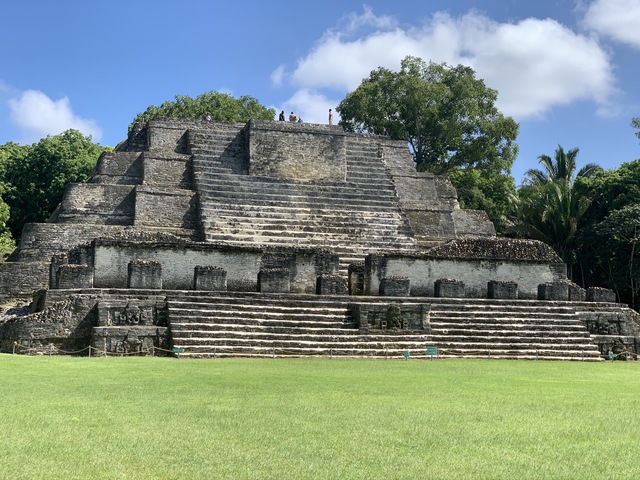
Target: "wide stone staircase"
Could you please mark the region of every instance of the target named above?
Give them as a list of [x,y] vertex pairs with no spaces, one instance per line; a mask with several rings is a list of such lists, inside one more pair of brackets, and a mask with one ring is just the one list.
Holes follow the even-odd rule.
[[463,357],[484,357],[530,359],[545,358],[549,359],[584,360],[598,360],[600,354],[584,324],[580,321],[575,304],[534,301],[491,301],[463,299],[431,303],[430,320],[432,340],[437,341],[446,356]]
[[377,155],[377,147],[358,143],[354,140],[348,141],[346,151],[347,173],[345,182],[327,181],[315,183],[297,182],[245,174],[237,135],[202,130],[191,135],[195,185],[199,194],[201,227],[205,241],[235,245],[257,245],[329,248],[340,256],[342,272],[353,261],[362,261],[366,254],[381,250],[415,251],[416,243],[409,225],[398,205],[395,188],[382,162],[369,161]]
[[[546,305],[542,302],[528,301],[493,302],[465,299],[438,299],[359,297],[320,297],[312,295],[281,295],[193,292],[167,299],[167,316],[173,348],[178,349],[180,357],[259,357],[336,356],[404,358],[407,353],[412,358],[428,357],[427,347],[437,347],[438,355],[445,358],[481,358],[575,360],[596,361],[601,359],[599,351],[570,304]],[[429,305],[428,328],[423,330],[374,330],[364,333],[357,328],[349,314],[348,303],[385,303]]]

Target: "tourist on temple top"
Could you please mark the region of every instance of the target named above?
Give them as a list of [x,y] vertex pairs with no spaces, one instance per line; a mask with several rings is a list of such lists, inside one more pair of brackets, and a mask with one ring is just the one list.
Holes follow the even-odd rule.
[[297,121],[298,123],[302,123],[303,121],[301,117],[297,117]]
[[332,124],[333,126],[333,113],[331,107],[329,110],[329,117],[328,119],[330,127]]
[[211,122],[212,118],[210,114],[211,113],[206,113],[204,116],[204,120],[207,122]]
[[285,115],[284,110],[280,112],[279,117],[279,121],[285,121]]
[[294,113],[293,110],[289,116],[289,121],[291,122],[295,122],[297,121],[297,117]]

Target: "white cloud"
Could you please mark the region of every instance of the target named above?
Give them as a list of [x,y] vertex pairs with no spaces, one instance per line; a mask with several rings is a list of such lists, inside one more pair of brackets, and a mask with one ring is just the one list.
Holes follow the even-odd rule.
[[75,129],[86,135],[91,135],[94,142],[98,142],[102,136],[102,131],[95,121],[81,118],[73,112],[68,98],[64,97],[58,100],[53,100],[45,94],[36,90],[26,90],[15,98],[10,99],[8,103],[11,114],[11,120],[17,127],[23,131],[23,135],[28,142],[36,141],[48,135],[56,135],[68,129]]
[[[499,91],[499,106],[504,113],[520,119],[542,115],[555,106],[582,100],[594,101],[600,110],[606,109],[615,90],[612,66],[607,52],[591,37],[579,34],[551,19],[529,19],[516,23],[498,23],[475,11],[456,19],[445,13],[437,13],[421,26],[402,29],[385,17],[378,23],[372,18],[373,13],[366,8],[359,23],[357,18],[351,18],[346,31],[332,30],[326,33],[310,53],[300,60],[287,80],[301,89],[333,89],[343,94],[356,88],[369,73],[380,66],[398,71],[402,57],[412,55],[436,62],[445,62],[453,65],[461,63],[471,66],[487,85]],[[375,25],[374,29],[351,38],[352,26]]]
[[640,2],[637,0],[596,0],[588,6],[584,19],[585,25],[601,34],[614,39],[619,42],[628,44],[636,48],[640,49]]
[[271,77],[271,81],[274,85],[279,86],[283,84],[283,82],[285,74],[285,67],[284,65],[280,65],[272,72]]
[[[336,102],[329,100],[325,95],[308,89],[300,89],[294,93],[292,97],[286,101],[284,106],[285,116],[288,119],[290,112],[293,111],[307,123],[328,123],[328,111],[330,107],[335,111]],[[334,124],[338,124],[339,118],[337,112],[334,115]]]

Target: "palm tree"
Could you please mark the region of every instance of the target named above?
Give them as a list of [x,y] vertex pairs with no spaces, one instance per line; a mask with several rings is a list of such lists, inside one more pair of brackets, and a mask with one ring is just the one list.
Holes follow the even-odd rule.
[[523,186],[519,188],[516,208],[517,214],[517,222],[513,229],[531,238],[537,239],[549,244],[570,268],[574,260],[574,254],[572,243],[578,228],[578,224],[591,202],[592,198],[578,193],[574,186],[576,178],[591,177],[602,168],[592,163],[586,165],[576,173],[576,158],[579,151],[577,147],[566,152],[559,144],[552,159],[549,155],[539,155],[538,160],[543,169],[531,169],[527,171]]

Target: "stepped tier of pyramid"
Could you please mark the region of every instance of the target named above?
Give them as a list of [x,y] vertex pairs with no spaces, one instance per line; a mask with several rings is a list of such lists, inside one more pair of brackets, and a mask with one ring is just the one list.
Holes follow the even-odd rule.
[[541,242],[498,238],[485,213],[460,209],[455,189],[445,177],[416,172],[406,143],[379,136],[348,134],[339,126],[253,120],[245,124],[159,119],[134,127],[128,138],[112,152],[103,154],[87,184],[69,184],[59,207],[47,223],[26,225],[18,249],[0,267],[0,295],[5,301],[28,300],[31,308],[6,311],[0,326],[0,351],[114,354],[175,354],[202,357],[241,356],[299,356],[434,357],[458,357],[599,360],[611,354],[634,359],[640,349],[640,321],[637,313],[617,303],[611,291],[595,288],[584,290],[567,280],[565,266],[551,249]]

